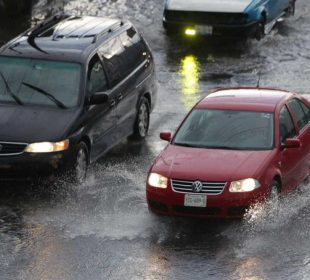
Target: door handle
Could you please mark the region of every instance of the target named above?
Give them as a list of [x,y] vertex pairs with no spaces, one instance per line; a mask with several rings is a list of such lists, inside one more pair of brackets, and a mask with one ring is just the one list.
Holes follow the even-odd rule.
[[118,101],[121,101],[123,99],[123,95],[121,94],[119,94],[118,97]]
[[110,103],[110,107],[114,107],[116,104],[115,100],[112,100]]

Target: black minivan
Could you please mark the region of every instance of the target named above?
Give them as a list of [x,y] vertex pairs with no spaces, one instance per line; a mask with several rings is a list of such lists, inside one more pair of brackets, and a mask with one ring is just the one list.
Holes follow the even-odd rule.
[[107,18],[83,16],[79,17],[63,14],[55,16],[15,38],[0,49],[0,180],[20,178],[24,179],[71,171],[72,178],[78,182],[84,181],[88,165],[93,162],[126,137],[131,136],[137,139],[143,139],[148,133],[150,114],[155,105],[157,89],[153,59],[150,49],[145,41],[130,22]]

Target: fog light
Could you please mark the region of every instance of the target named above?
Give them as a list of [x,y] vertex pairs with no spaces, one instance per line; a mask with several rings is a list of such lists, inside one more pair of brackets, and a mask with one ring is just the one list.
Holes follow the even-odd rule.
[[185,31],[185,35],[190,36],[195,36],[196,34],[196,30],[191,28],[187,28]]

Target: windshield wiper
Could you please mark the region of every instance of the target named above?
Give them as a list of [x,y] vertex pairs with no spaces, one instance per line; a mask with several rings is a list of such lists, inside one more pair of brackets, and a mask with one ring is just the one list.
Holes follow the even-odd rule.
[[0,70],[0,75],[2,79],[3,80],[7,91],[15,101],[17,104],[22,105],[23,105],[23,102],[14,94],[10,88],[8,83],[2,72]]
[[240,148],[236,147],[226,146],[217,145],[215,146],[205,146],[205,148],[210,149],[217,149],[232,150],[244,150],[244,148]]
[[194,148],[204,148],[204,146],[190,144],[188,143],[181,143],[183,142],[179,143],[175,142],[172,144],[179,146],[189,147]]
[[63,109],[67,109],[67,105],[66,107],[62,102],[57,99],[51,94],[44,90],[31,84],[24,82],[22,82],[22,84],[42,94],[48,98],[55,103],[58,107]]

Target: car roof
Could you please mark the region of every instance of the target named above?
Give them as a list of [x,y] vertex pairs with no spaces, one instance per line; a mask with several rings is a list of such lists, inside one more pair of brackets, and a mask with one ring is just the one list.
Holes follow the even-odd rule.
[[286,91],[274,89],[258,88],[232,88],[228,89],[224,89],[218,90],[212,93],[199,102],[196,106],[196,108],[218,109],[256,111],[269,112],[274,112],[278,104],[283,102],[290,97],[294,95],[293,93]]
[[229,13],[241,13],[255,0],[225,0],[227,1],[219,0],[168,0],[166,7],[166,9],[176,11],[206,12]]
[[27,57],[43,59],[78,62],[83,63],[88,56],[95,51],[99,44],[111,37],[120,30],[127,29],[131,25],[128,21],[124,22],[118,19],[113,19],[101,17],[84,16],[78,17],[65,14],[52,17],[39,25],[26,31],[3,46],[0,50],[0,55],[4,56],[19,57]]

